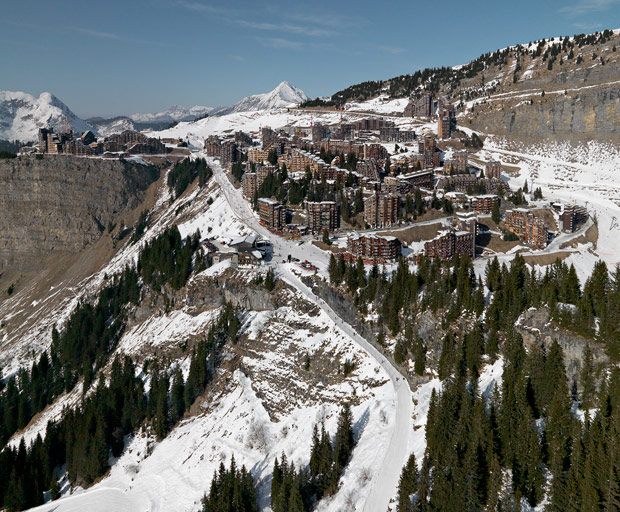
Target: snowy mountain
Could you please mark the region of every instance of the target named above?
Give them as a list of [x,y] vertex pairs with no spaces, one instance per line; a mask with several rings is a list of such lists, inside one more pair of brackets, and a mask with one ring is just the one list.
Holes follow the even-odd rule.
[[116,133],[120,133],[126,130],[136,130],[136,124],[131,118],[124,116],[120,116],[107,119],[99,117],[93,118],[89,118],[88,122],[95,127],[100,135],[105,137]]
[[189,107],[174,105],[163,111],[155,113],[148,113],[144,114],[136,113],[129,116],[129,118],[136,122],[153,124],[158,123],[164,124],[183,121],[193,121],[207,115],[213,111],[215,107],[197,105]]
[[77,116],[60,100],[49,92],[43,92],[37,97],[25,92],[15,91],[0,91],[0,139],[9,140],[18,140],[27,142],[36,140],[38,128],[51,126],[58,130],[73,129],[76,133],[94,129],[92,125]]
[[239,112],[244,112],[264,110],[271,110],[292,107],[307,100],[307,96],[302,90],[295,87],[285,80],[270,92],[248,96],[244,98],[229,108],[218,111],[217,114],[222,115]]

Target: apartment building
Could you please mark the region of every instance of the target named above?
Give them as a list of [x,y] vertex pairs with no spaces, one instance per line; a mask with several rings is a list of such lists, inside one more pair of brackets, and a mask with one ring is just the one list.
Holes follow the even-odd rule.
[[524,208],[516,208],[505,212],[503,224],[508,230],[516,235],[526,243],[537,249],[543,249],[547,245],[549,233],[543,219],[535,216],[531,211]]
[[390,236],[383,236],[372,234],[357,234],[349,237],[347,241],[347,249],[350,259],[362,258],[366,263],[384,263],[391,262],[399,258],[401,253],[401,242],[396,237]]
[[221,153],[221,139],[216,135],[210,135],[205,141],[205,148],[207,156],[217,158],[219,158]]
[[328,137],[329,133],[329,129],[324,125],[320,123],[314,123],[311,128],[311,139],[313,144],[321,143],[319,142]]
[[309,152],[298,148],[291,148],[289,152],[282,155],[278,158],[278,163],[280,166],[285,164],[289,172],[297,172],[304,171],[309,168],[313,174],[318,174],[323,169],[329,166],[320,157]]
[[260,223],[268,228],[276,230],[282,230],[285,224],[285,211],[282,204],[270,198],[258,198],[258,210]]
[[500,200],[499,196],[491,194],[486,194],[484,195],[477,196],[472,199],[472,205],[473,209],[476,213],[487,214],[491,213],[496,205],[500,205]]
[[562,231],[570,233],[575,231],[579,225],[586,221],[588,217],[587,209],[584,207],[573,205],[566,205],[560,215],[560,219],[562,227]]
[[468,152],[464,150],[462,151],[458,151],[454,152],[453,157],[451,162],[454,172],[459,173],[466,173],[468,170]]
[[307,200],[306,205],[306,222],[309,231],[313,234],[317,234],[321,233],[326,229],[331,232],[339,228],[340,226],[340,212],[339,205],[332,201],[312,202]]
[[398,222],[398,214],[400,203],[399,195],[393,194],[389,194],[375,193],[364,200],[364,220],[371,228],[381,228],[391,226]]
[[405,108],[404,113],[405,117],[431,117],[432,113],[433,101],[433,96],[431,93],[425,92],[418,98],[410,98],[409,102]]
[[433,240],[425,242],[424,247],[425,255],[430,258],[437,258],[445,260],[449,259],[457,255],[467,255],[471,257],[475,257],[475,233],[468,231],[457,231],[450,230],[439,233]]
[[257,172],[245,172],[242,177],[242,186],[243,196],[249,201],[253,201],[258,189]]
[[363,177],[373,181],[379,181],[379,177],[380,169],[377,159],[368,159],[366,160],[358,160],[356,168],[356,171],[363,176]]
[[434,180],[434,170],[422,170],[407,173],[399,176],[399,180],[405,182],[412,187],[432,189],[433,188]]
[[500,179],[501,175],[501,163],[498,161],[490,161],[485,164],[485,177],[487,178]]
[[445,140],[450,138],[451,134],[451,119],[448,111],[444,110],[438,111],[437,126],[437,135],[440,140]]
[[226,167],[231,164],[237,161],[239,157],[239,152],[237,144],[234,140],[226,140],[221,143],[220,152],[220,161],[222,166]]
[[411,142],[416,139],[416,135],[415,131],[411,130],[402,130],[395,126],[383,126],[379,131],[379,137],[381,141],[388,142],[394,142],[398,143]]
[[247,152],[248,161],[255,163],[261,164],[268,161],[269,151],[268,149],[250,148]]
[[267,149],[273,144],[277,142],[278,136],[276,132],[270,127],[266,125],[266,127],[261,128],[261,138],[262,148]]

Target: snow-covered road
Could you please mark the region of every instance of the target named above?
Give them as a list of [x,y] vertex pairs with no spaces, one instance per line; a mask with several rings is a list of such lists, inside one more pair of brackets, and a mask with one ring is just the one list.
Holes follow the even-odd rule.
[[413,404],[410,386],[393,365],[373,346],[361,336],[347,323],[338,316],[330,306],[312,292],[291,270],[291,265],[281,263],[288,255],[303,260],[308,259],[319,268],[319,274],[327,275],[328,254],[309,242],[301,245],[296,241],[287,240],[272,233],[259,223],[248,202],[243,197],[241,191],[233,186],[218,162],[208,158],[210,165],[214,171],[214,177],[234,212],[245,225],[259,234],[271,240],[273,247],[272,263],[279,277],[300,291],[307,299],[316,304],[354,341],[379,363],[389,376],[394,387],[396,403],[396,413],[392,423],[392,431],[387,451],[382,454],[377,454],[377,462],[372,479],[371,488],[363,510],[367,512],[382,512],[388,509],[389,500],[395,496],[401,471],[410,453],[409,441],[411,436]]

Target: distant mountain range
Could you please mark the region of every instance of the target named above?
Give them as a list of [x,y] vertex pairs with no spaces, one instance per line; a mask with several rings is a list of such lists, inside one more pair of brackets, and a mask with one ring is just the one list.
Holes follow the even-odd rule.
[[284,80],[270,92],[248,96],[231,106],[227,107],[193,106],[189,107],[173,106],[161,112],[120,116],[110,118],[94,117],[83,120],[76,115],[60,100],[50,93],[46,92],[37,97],[24,92],[0,91],[0,140],[18,140],[24,142],[36,141],[38,129],[49,125],[59,131],[72,129],[76,132],[91,130],[101,136],[105,136],[127,130],[159,130],[167,128],[179,122],[190,122],[212,115],[224,115],[237,112],[280,109],[294,106],[307,100],[305,93]]

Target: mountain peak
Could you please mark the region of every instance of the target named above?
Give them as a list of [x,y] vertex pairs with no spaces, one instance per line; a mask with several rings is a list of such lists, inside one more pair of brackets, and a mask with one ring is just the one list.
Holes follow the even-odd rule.
[[281,81],[274,89],[269,92],[252,95],[244,98],[233,106],[218,113],[223,114],[238,112],[266,110],[271,110],[294,107],[307,100],[306,94],[300,89],[294,86],[287,81]]
[[44,127],[52,127],[58,131],[69,127],[78,133],[87,130],[93,130],[92,126],[77,116],[59,99],[50,92],[43,92],[38,97],[22,91],[0,91],[0,139],[8,140],[35,141],[37,137],[38,129]]

